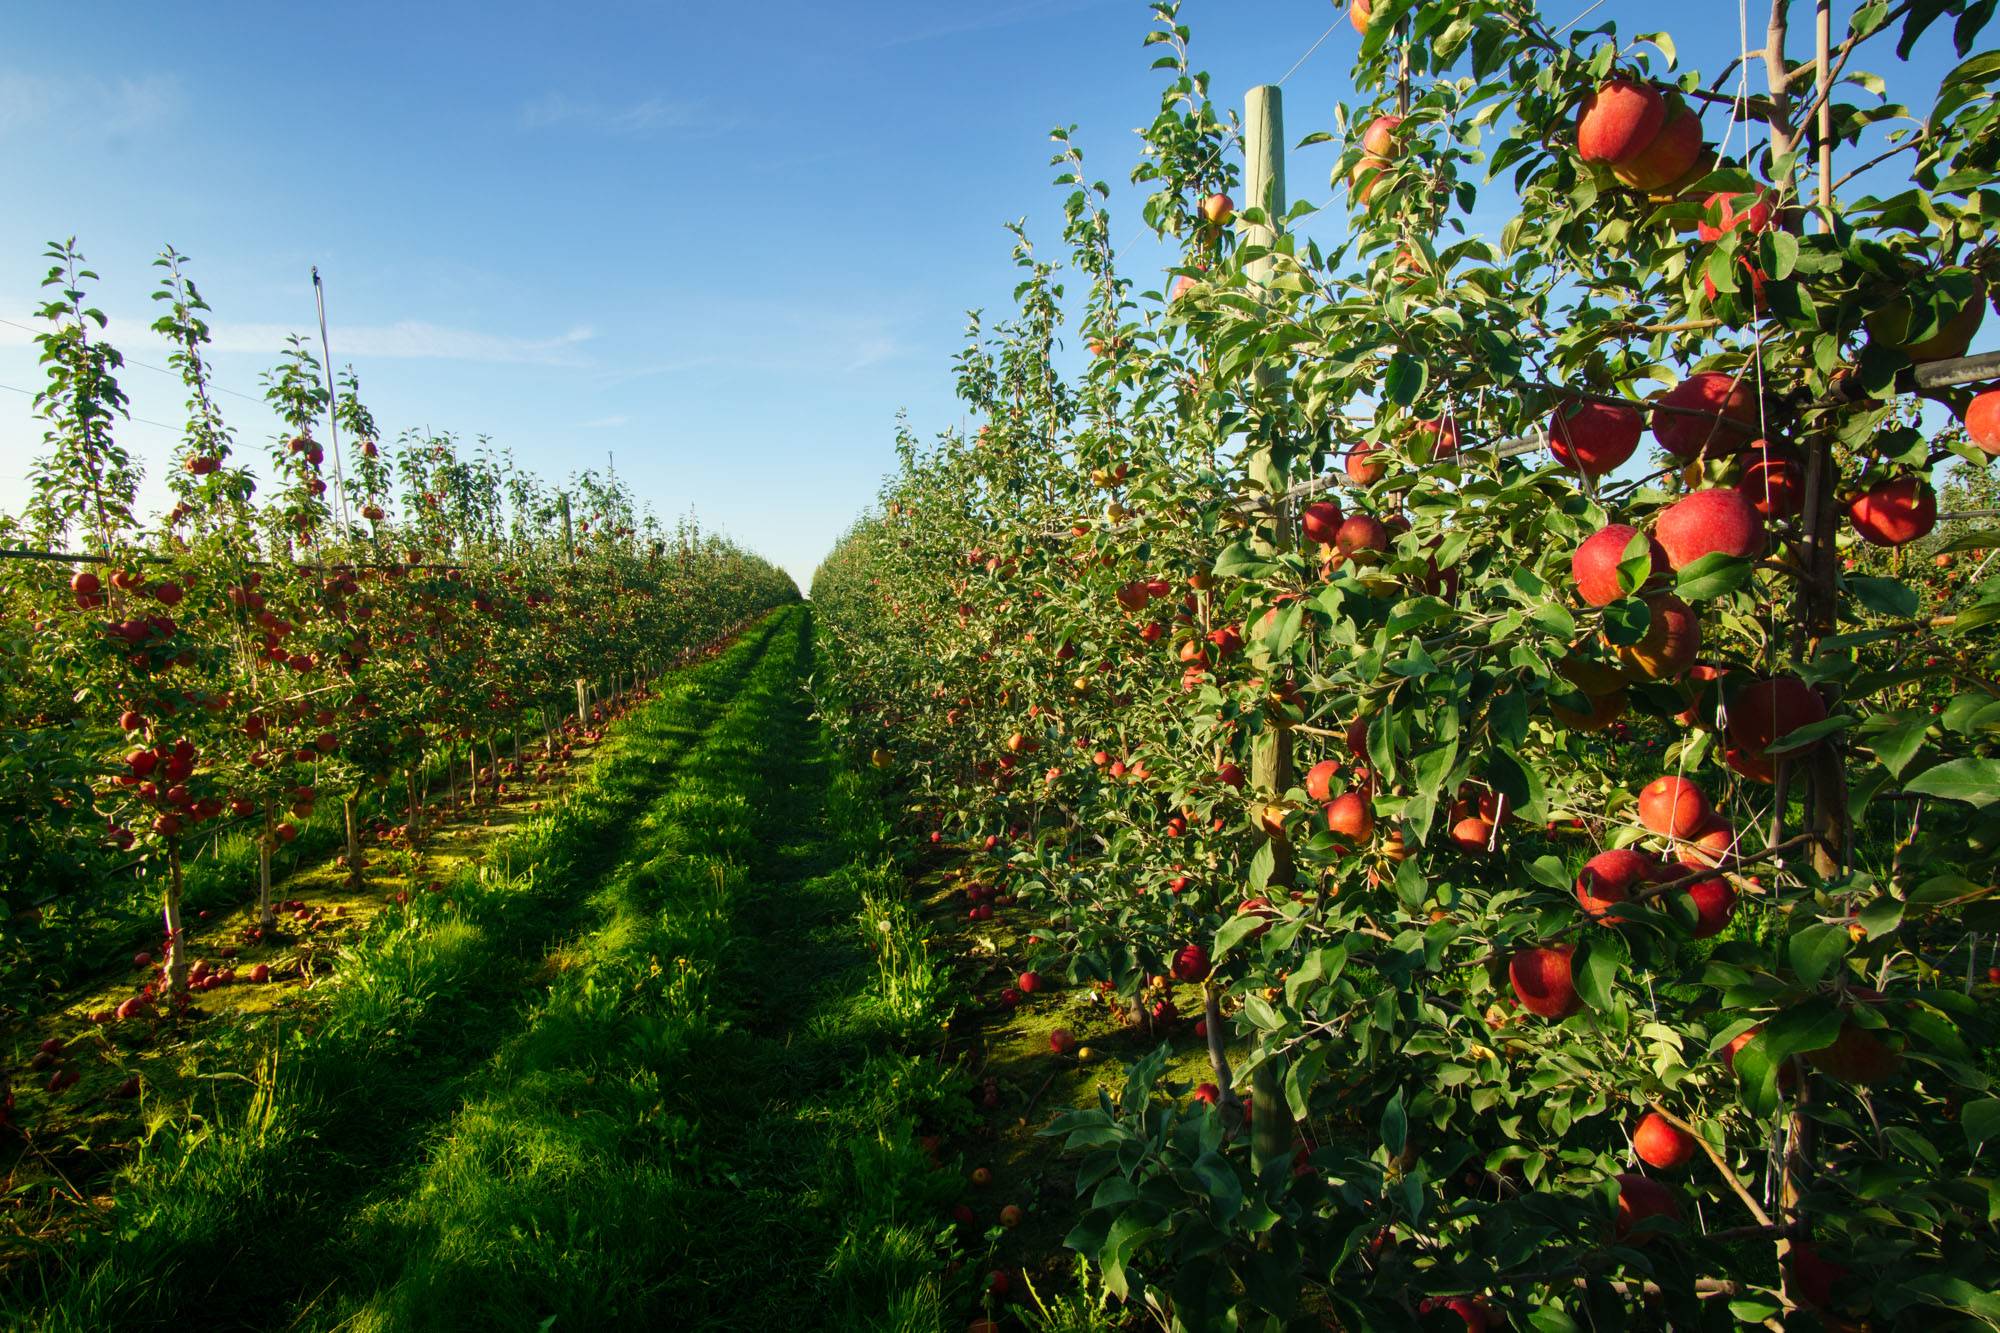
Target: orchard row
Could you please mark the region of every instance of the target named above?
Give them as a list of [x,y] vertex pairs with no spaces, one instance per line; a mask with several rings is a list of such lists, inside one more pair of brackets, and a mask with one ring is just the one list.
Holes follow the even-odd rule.
[[[1016,228],[1019,310],[989,330],[976,318],[956,378],[977,430],[898,442],[902,468],[814,579],[825,639],[842,664],[849,738],[898,778],[920,837],[965,847],[984,886],[970,911],[1017,917],[1024,975],[1111,987],[1166,1043],[1115,1104],[1068,1118],[1084,1216],[1070,1237],[1108,1286],[1179,1328],[1280,1328],[1305,1312],[1341,1327],[1539,1327],[1916,1327],[1942,1310],[1993,1325],[1997,1188],[1980,1161],[2000,1132],[1991,1008],[2000,827],[2000,535],[1991,524],[2000,399],[1967,360],[1996,290],[2000,57],[1976,52],[1986,9],[1947,1],[1859,8],[1823,51],[1787,52],[1789,3],[1776,0],[1766,48],[1705,80],[1663,35],[1557,28],[1523,0],[1356,4],[1358,102],[1287,140],[1276,89],[1256,89],[1242,121],[1215,105],[1171,2],[1148,38],[1168,79],[1134,176],[1156,236],[1179,251],[1162,295],[1119,270],[1105,198],[1066,131],[1055,133],[1071,281]],[[1346,220],[1284,198],[1287,143],[1328,154]],[[1056,368],[1068,318],[1092,354],[1077,379]],[[1206,1078],[1169,1076],[1177,1052],[1204,1054]],[[1902,109],[1880,90],[1901,84],[1933,102]]]
[[186,866],[223,827],[245,828],[259,841],[259,921],[272,924],[271,858],[323,800],[345,807],[349,876],[361,875],[360,805],[390,814],[397,838],[413,845],[424,833],[420,789],[434,773],[490,786],[521,767],[521,729],[554,753],[566,713],[588,727],[602,698],[617,694],[796,593],[783,573],[686,521],[664,530],[614,477],[585,474],[557,490],[487,450],[429,431],[384,444],[351,367],[337,382],[297,338],[263,382],[282,431],[268,443],[261,484],[221,412],[208,358],[207,308],[175,251],[162,255],[157,324],[188,394],[186,428],[168,465],[173,509],[151,523],[137,515],[141,468],[120,440],[122,359],[86,293],[93,276],[68,244],[51,247],[41,351],[48,382],[35,403],[46,428],[28,512],[0,521],[0,737],[10,761],[0,773],[0,873],[8,893],[10,957],[28,959],[49,903],[71,924],[115,897],[113,882],[135,870],[159,886],[164,912],[158,999],[184,1004],[190,976],[179,904]]

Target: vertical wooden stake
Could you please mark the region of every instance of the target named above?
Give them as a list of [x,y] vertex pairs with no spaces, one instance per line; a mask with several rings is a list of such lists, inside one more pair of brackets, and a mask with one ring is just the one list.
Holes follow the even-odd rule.
[[[1245,224],[1244,242],[1257,245],[1275,246],[1286,205],[1282,92],[1274,84],[1251,88],[1245,103],[1245,185],[1249,205],[1264,210],[1267,224]],[[1253,1168],[1261,1175],[1269,1165],[1289,1157],[1292,1133],[1291,1114],[1283,1091],[1284,1069],[1279,1058],[1261,1060],[1250,1072],[1253,1103],[1251,1142]],[[1274,706],[1267,710],[1267,727],[1254,744],[1251,776],[1253,789],[1265,798],[1275,798],[1291,785],[1291,739]],[[1250,476],[1267,478],[1274,508],[1267,539],[1275,550],[1286,550],[1290,541],[1290,515],[1281,497],[1287,487],[1275,480],[1274,456],[1269,442],[1255,449],[1249,463]],[[1286,889],[1292,886],[1293,864],[1290,846],[1280,829],[1266,833],[1274,855],[1271,883]],[[1251,261],[1246,271],[1255,283],[1268,283],[1276,270],[1273,259],[1265,257]],[[1268,682],[1274,692],[1279,682]]]
[[272,855],[275,836],[274,828],[275,820],[272,809],[267,805],[265,810],[264,825],[258,837],[258,923],[261,929],[274,928],[276,920],[272,899]]
[[343,798],[343,811],[345,823],[347,855],[348,859],[347,884],[350,889],[358,889],[362,882],[362,856],[359,829],[357,795],[350,793]]
[[181,904],[184,882],[178,842],[170,840],[168,844],[169,881],[166,888],[163,915],[166,938],[165,968],[172,1005],[177,1010],[185,1003],[188,990],[188,973],[189,967],[181,914]]
[[[1276,85],[1262,85],[1251,89],[1246,96],[1244,123],[1246,206],[1264,210],[1270,225],[1243,223],[1241,240],[1247,245],[1271,247],[1277,239],[1276,225],[1286,209],[1282,92]],[[1252,261],[1246,269],[1254,282],[1268,283],[1275,265],[1268,257]]]

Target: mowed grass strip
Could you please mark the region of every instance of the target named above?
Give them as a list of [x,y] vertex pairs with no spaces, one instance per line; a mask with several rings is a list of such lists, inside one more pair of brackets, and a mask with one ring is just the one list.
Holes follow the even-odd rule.
[[212,1092],[195,1104],[149,1107],[147,1134],[118,1180],[106,1227],[72,1237],[0,1278],[0,1326],[59,1330],[179,1326],[191,1320],[220,1327],[286,1326],[282,1311],[310,1305],[329,1286],[328,1244],[361,1196],[407,1171],[439,1122],[452,1120],[524,1017],[520,1001],[564,954],[560,947],[592,908],[590,886],[619,863],[643,832],[635,822],[777,642],[796,643],[801,613],[776,616],[714,659],[657,681],[660,696],[627,719],[599,753],[593,773],[561,806],[434,897],[378,919],[324,986],[276,1025],[213,1039],[194,1056],[213,1071]]
[[853,775],[833,776],[801,688],[812,648],[804,616],[789,621],[756,673],[640,822],[631,855],[592,895],[596,929],[576,942],[527,1023],[501,1049],[461,1112],[437,1132],[423,1165],[359,1210],[322,1258],[337,1283],[278,1322],[289,1327],[356,1330],[654,1328],[942,1329],[946,1324],[937,1233],[956,1180],[935,1170],[916,1145],[916,1120],[955,1093],[955,1076],[897,1051],[916,1028],[935,1027],[937,994],[909,972],[921,941],[876,941],[865,901],[899,891],[877,802]]

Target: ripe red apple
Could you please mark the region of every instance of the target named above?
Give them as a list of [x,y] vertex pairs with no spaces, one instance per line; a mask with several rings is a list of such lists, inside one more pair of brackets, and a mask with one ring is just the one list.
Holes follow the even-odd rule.
[[1575,989],[1571,974],[1572,947],[1568,945],[1548,945],[1528,948],[1516,953],[1509,962],[1510,983],[1521,1006],[1546,1019],[1560,1020],[1579,1012],[1582,1002]]
[[1001,1208],[999,1212],[999,1220],[1002,1226],[1009,1229],[1018,1228],[1024,1217],[1023,1211],[1019,1206],[1010,1204]]
[[1489,819],[1477,816],[1467,816],[1454,822],[1449,832],[1449,839],[1459,850],[1471,855],[1483,855],[1492,850],[1495,826]]
[[1713,818],[1714,812],[1705,794],[1693,783],[1677,776],[1668,775],[1657,778],[1641,789],[1638,796],[1638,816],[1641,824],[1651,832],[1674,839],[1690,839],[1698,836]]
[[1396,132],[1405,119],[1395,114],[1375,117],[1362,134],[1361,145],[1364,154],[1390,162],[1401,155],[1401,147],[1396,136]]
[[1460,436],[1455,422],[1439,418],[1418,420],[1415,427],[1419,433],[1430,437],[1430,453],[1433,461],[1438,461],[1456,456],[1460,448]]
[[1835,1041],[1823,1048],[1803,1053],[1803,1058],[1818,1071],[1840,1082],[1861,1086],[1866,1086],[1886,1081],[1900,1071],[1904,1060],[1901,1051],[1884,1040],[1879,1030],[1863,1027],[1850,1019],[1844,1023]]
[[1037,972],[1027,971],[1020,974],[1016,981],[1020,991],[1026,994],[1032,994],[1038,992],[1043,986],[1043,980]]
[[1349,0],[1348,15],[1351,25],[1357,33],[1365,34],[1370,22],[1372,7],[1372,0]]
[[1711,938],[1726,927],[1732,917],[1737,901],[1737,892],[1726,878],[1718,877],[1700,881],[1688,887],[1686,892],[1697,913],[1697,919],[1691,933],[1695,939]]
[[1661,446],[1678,458],[1691,459],[1704,453],[1723,454],[1739,451],[1757,436],[1760,417],[1753,378],[1709,370],[1694,374],[1655,400],[1651,426]]
[[1320,501],[1306,506],[1301,515],[1302,530],[1307,540],[1319,545],[1332,545],[1335,541],[1342,523],[1343,515],[1338,505],[1328,501]]
[[1740,489],[1726,487],[1695,491],[1678,500],[1660,515],[1654,531],[1672,569],[1679,570],[1713,552],[1753,559],[1764,550],[1765,536],[1762,516]]
[[1626,919],[1612,910],[1651,882],[1660,874],[1662,867],[1656,858],[1631,848],[1618,848],[1599,853],[1586,863],[1575,883],[1574,888],[1579,904],[1586,914],[1601,924],[1614,925]]
[[1990,456],[2000,456],[2000,389],[1989,389],[1975,396],[1965,410],[1964,423],[1968,437],[1975,446]]
[[1737,836],[1735,828],[1729,821],[1719,816],[1715,816],[1691,839],[1683,842],[1677,850],[1677,858],[1682,864],[1691,868],[1711,868],[1723,865],[1734,859]]
[[1701,632],[1699,617],[1687,604],[1671,594],[1654,594],[1646,600],[1651,617],[1644,637],[1635,643],[1615,646],[1615,652],[1626,673],[1635,679],[1666,680],[1677,678],[1691,667],[1700,650]]
[[1316,802],[1324,804],[1331,799],[1331,783],[1342,767],[1338,760],[1324,760],[1315,764],[1307,772],[1304,783],[1308,796]]
[[1733,745],[1760,760],[1774,741],[1796,730],[1824,720],[1827,715],[1824,703],[1816,692],[1795,676],[1781,675],[1772,678],[1756,681],[1738,691],[1728,703],[1727,737]]
[[1068,1055],[1076,1049],[1077,1043],[1073,1035],[1066,1029],[1058,1028],[1051,1032],[1049,1039],[1049,1044],[1052,1051],[1059,1055]]
[[1709,195],[1703,202],[1703,215],[1697,226],[1698,239],[1704,243],[1715,243],[1727,232],[1741,226],[1748,234],[1754,235],[1768,230],[1772,222],[1773,206],[1768,193],[1744,194],[1717,192]]
[[1204,198],[1199,206],[1202,219],[1211,225],[1220,225],[1227,222],[1233,214],[1234,202],[1227,193],[1214,193]]
[[1210,962],[1208,951],[1200,944],[1188,944],[1177,953],[1172,964],[1173,976],[1182,982],[1193,983],[1202,981],[1208,974]]
[[1645,1163],[1659,1169],[1677,1169],[1692,1159],[1697,1147],[1695,1139],[1657,1113],[1649,1111],[1636,1126],[1632,1137],[1634,1152]]
[[1906,475],[1877,485],[1855,499],[1849,506],[1850,518],[1857,532],[1870,543],[1880,546],[1901,546],[1927,535],[1935,525],[1937,514],[1936,494],[1926,481],[1914,475]]
[[1659,132],[1638,152],[1612,166],[1613,174],[1627,186],[1649,192],[1663,189],[1686,176],[1701,158],[1703,147],[1702,130],[1698,114],[1678,100],[1677,95],[1671,99]]
[[255,984],[265,984],[270,980],[271,972],[268,964],[260,962],[251,966],[246,973],[248,981]]
[[1804,466],[1796,451],[1782,444],[1772,444],[1760,439],[1753,441],[1738,458],[1743,468],[1735,487],[1765,520],[1793,517],[1802,512],[1804,496]]
[[1342,557],[1351,559],[1363,552],[1385,552],[1389,546],[1389,535],[1383,524],[1372,516],[1357,514],[1347,518],[1339,525],[1334,544]]
[[1678,1200],[1670,1189],[1658,1182],[1636,1173],[1624,1173],[1615,1177],[1619,1188],[1617,1207],[1616,1234],[1621,1239],[1628,1238],[1637,1230],[1642,1238],[1647,1229],[1644,1224],[1655,1218],[1677,1218],[1681,1215]]
[[[1604,606],[1626,595],[1620,584],[1619,569],[1634,539],[1640,536],[1638,530],[1628,525],[1613,523],[1586,538],[1572,555],[1571,564],[1572,579],[1586,602],[1593,606]],[[1645,547],[1651,553],[1653,574],[1665,574],[1669,568],[1666,554],[1657,541],[1649,537]]]
[[1365,443],[1360,443],[1353,446],[1345,456],[1344,469],[1349,482],[1357,487],[1371,485],[1381,480],[1387,473],[1387,464],[1381,451]]
[[1578,155],[1586,162],[1615,164],[1633,159],[1659,135],[1667,117],[1667,105],[1658,88],[1619,75],[1605,81],[1579,105],[1576,129]]
[[1357,791],[1350,791],[1335,798],[1326,804],[1323,811],[1328,831],[1338,837],[1355,844],[1363,844],[1371,840],[1374,829],[1374,818],[1370,802],[1365,795]]
[[1588,401],[1576,401],[1559,405],[1551,414],[1548,430],[1551,451],[1560,462],[1586,476],[1602,476],[1615,470],[1630,458],[1636,449],[1645,423],[1636,407]]

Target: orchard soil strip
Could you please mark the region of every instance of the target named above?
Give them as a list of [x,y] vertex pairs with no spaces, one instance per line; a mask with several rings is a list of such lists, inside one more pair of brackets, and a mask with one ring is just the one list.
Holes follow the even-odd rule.
[[[236,1030],[208,1026],[174,1054],[196,1090],[176,1115],[153,1103],[142,1109],[163,1126],[138,1147],[116,1199],[98,1201],[116,1226],[40,1247],[34,1261],[12,1264],[0,1284],[0,1309],[10,1327],[99,1328],[208,1310],[270,1310],[274,1298],[323,1289],[323,1276],[291,1273],[353,1199],[413,1159],[430,1125],[457,1112],[478,1069],[521,1024],[515,1002],[547,961],[548,945],[571,931],[588,906],[578,887],[615,865],[636,834],[631,821],[766,654],[783,619],[770,620],[714,660],[658,678],[659,699],[641,707],[604,746],[596,770],[553,817],[500,848],[520,863],[518,883],[492,866],[461,872],[444,897],[416,897],[407,916],[379,921],[310,999],[272,1014],[275,1023]],[[640,726],[651,733],[646,751],[636,753],[629,733]]]

